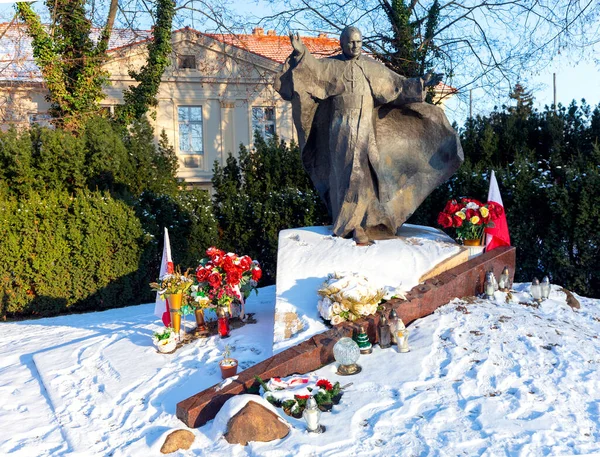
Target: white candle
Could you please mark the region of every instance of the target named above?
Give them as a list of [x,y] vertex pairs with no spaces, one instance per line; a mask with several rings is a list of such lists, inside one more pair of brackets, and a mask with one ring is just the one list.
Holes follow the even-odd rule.
[[306,408],[304,409],[303,416],[307,424],[307,428],[309,432],[318,432],[320,428],[319,422],[321,413],[314,398],[315,397],[310,397],[307,402]]
[[315,431],[318,429],[319,425],[319,411],[314,409],[306,409],[304,413],[304,418],[307,424],[307,427],[309,431]]

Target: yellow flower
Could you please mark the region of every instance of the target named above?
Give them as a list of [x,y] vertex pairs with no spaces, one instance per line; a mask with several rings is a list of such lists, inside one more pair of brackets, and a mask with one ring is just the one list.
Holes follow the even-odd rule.
[[478,224],[480,220],[479,216],[474,215],[476,216],[472,216],[470,220],[471,224],[476,225]]
[[466,214],[464,212],[460,211],[459,211],[454,214],[460,218],[460,219],[465,220],[466,218]]
[[488,217],[489,213],[489,210],[485,207],[481,207],[479,210],[481,214],[481,216],[485,218]]

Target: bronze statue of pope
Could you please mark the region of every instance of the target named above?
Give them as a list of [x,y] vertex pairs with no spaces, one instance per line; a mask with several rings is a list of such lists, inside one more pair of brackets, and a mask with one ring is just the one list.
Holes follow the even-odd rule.
[[373,59],[362,54],[362,35],[356,27],[346,27],[339,38],[343,53],[329,58],[317,59],[306,48],[298,35],[290,34],[293,51],[275,82],[275,87],[284,99],[292,102],[292,111],[302,153],[303,164],[333,218],[333,234],[344,237],[352,236],[357,243],[363,244],[375,239],[394,237],[400,227],[432,190],[451,176],[464,160],[457,136],[439,107],[424,103],[426,85],[437,82],[428,75],[425,79],[400,76]]

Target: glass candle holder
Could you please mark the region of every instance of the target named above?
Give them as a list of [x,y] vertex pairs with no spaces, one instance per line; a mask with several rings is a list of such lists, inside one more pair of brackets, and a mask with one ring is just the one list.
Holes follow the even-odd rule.
[[550,281],[548,276],[545,276],[540,284],[541,292],[541,296],[543,300],[548,299],[551,289]]
[[410,351],[409,343],[408,342],[409,332],[405,327],[404,329],[400,329],[396,331],[396,337],[398,348],[398,352],[403,353],[411,352]]
[[303,417],[307,425],[307,430],[312,433],[318,433],[322,432],[322,428],[320,424],[320,419],[321,413],[318,407],[315,399],[311,396],[307,401],[306,407],[303,413]]
[[490,276],[494,287],[494,291],[498,291],[499,290],[499,286],[497,280],[493,271],[491,269],[490,271]]
[[347,337],[343,337],[334,345],[333,350],[334,358],[339,364],[337,374],[340,375],[351,375],[361,372],[361,367],[356,362],[358,361],[360,354],[360,350],[358,344],[352,339]]
[[534,278],[530,287],[530,292],[533,298],[536,302],[541,302],[542,300],[542,295],[540,283],[538,279]]
[[378,333],[378,339],[379,345],[381,349],[389,348],[391,345],[391,333],[390,326],[388,323],[387,319],[384,314],[381,314],[380,321],[377,329]]
[[501,274],[499,281],[499,286],[500,290],[506,292],[510,290],[510,276],[509,271],[507,266],[505,266]]
[[396,332],[399,326],[399,322],[401,321],[398,316],[397,312],[393,309],[392,309],[389,315],[389,319],[388,321],[390,328],[391,340],[391,344],[397,344],[396,336]]
[[484,285],[485,289],[485,294],[487,299],[493,299],[494,297],[495,290],[496,290],[494,285],[493,276],[492,278],[493,273],[489,272],[486,275],[486,280]]

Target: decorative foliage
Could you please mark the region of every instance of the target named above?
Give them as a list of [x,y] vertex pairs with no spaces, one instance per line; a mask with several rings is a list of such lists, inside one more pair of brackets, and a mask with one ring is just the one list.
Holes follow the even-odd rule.
[[231,354],[232,348],[230,345],[226,345],[223,352],[223,356],[222,360],[218,363],[222,366],[233,366],[237,365],[237,360],[231,358]]
[[153,343],[157,348],[159,352],[169,352],[173,351],[176,347],[177,343],[177,334],[170,328],[166,328],[159,332],[155,332],[153,335]]
[[306,407],[307,401],[311,396],[314,398],[319,408],[323,411],[330,411],[334,404],[338,404],[342,395],[342,389],[338,381],[333,384],[328,379],[319,379],[312,375],[302,376],[296,375],[285,378],[272,378],[266,383],[258,376],[254,376],[261,387],[261,395],[274,406],[283,408],[287,415],[299,418]]
[[164,328],[161,332],[156,332],[152,335],[157,341],[161,341],[170,339],[173,334],[173,333],[169,327]]
[[378,305],[385,296],[385,290],[379,288],[373,287],[365,277],[354,273],[341,273],[337,272],[332,274],[328,275],[328,279],[323,284],[318,293],[322,298],[318,303],[319,313],[324,320],[330,321],[332,325],[336,325],[344,321],[354,321],[360,317],[375,314],[377,311]]
[[502,207],[494,202],[489,202],[484,204],[477,200],[468,198],[463,198],[458,201],[455,198],[448,201],[443,211],[439,213],[437,223],[444,228],[455,228],[458,240],[479,240],[483,238],[484,228],[489,227],[494,227],[494,221],[503,215],[504,211]]
[[168,273],[166,274],[156,282],[150,283],[151,290],[158,292],[162,299],[166,295],[183,293],[187,292],[193,284],[193,278],[190,274],[190,270],[188,269],[182,274],[179,266],[176,266],[173,273]]

